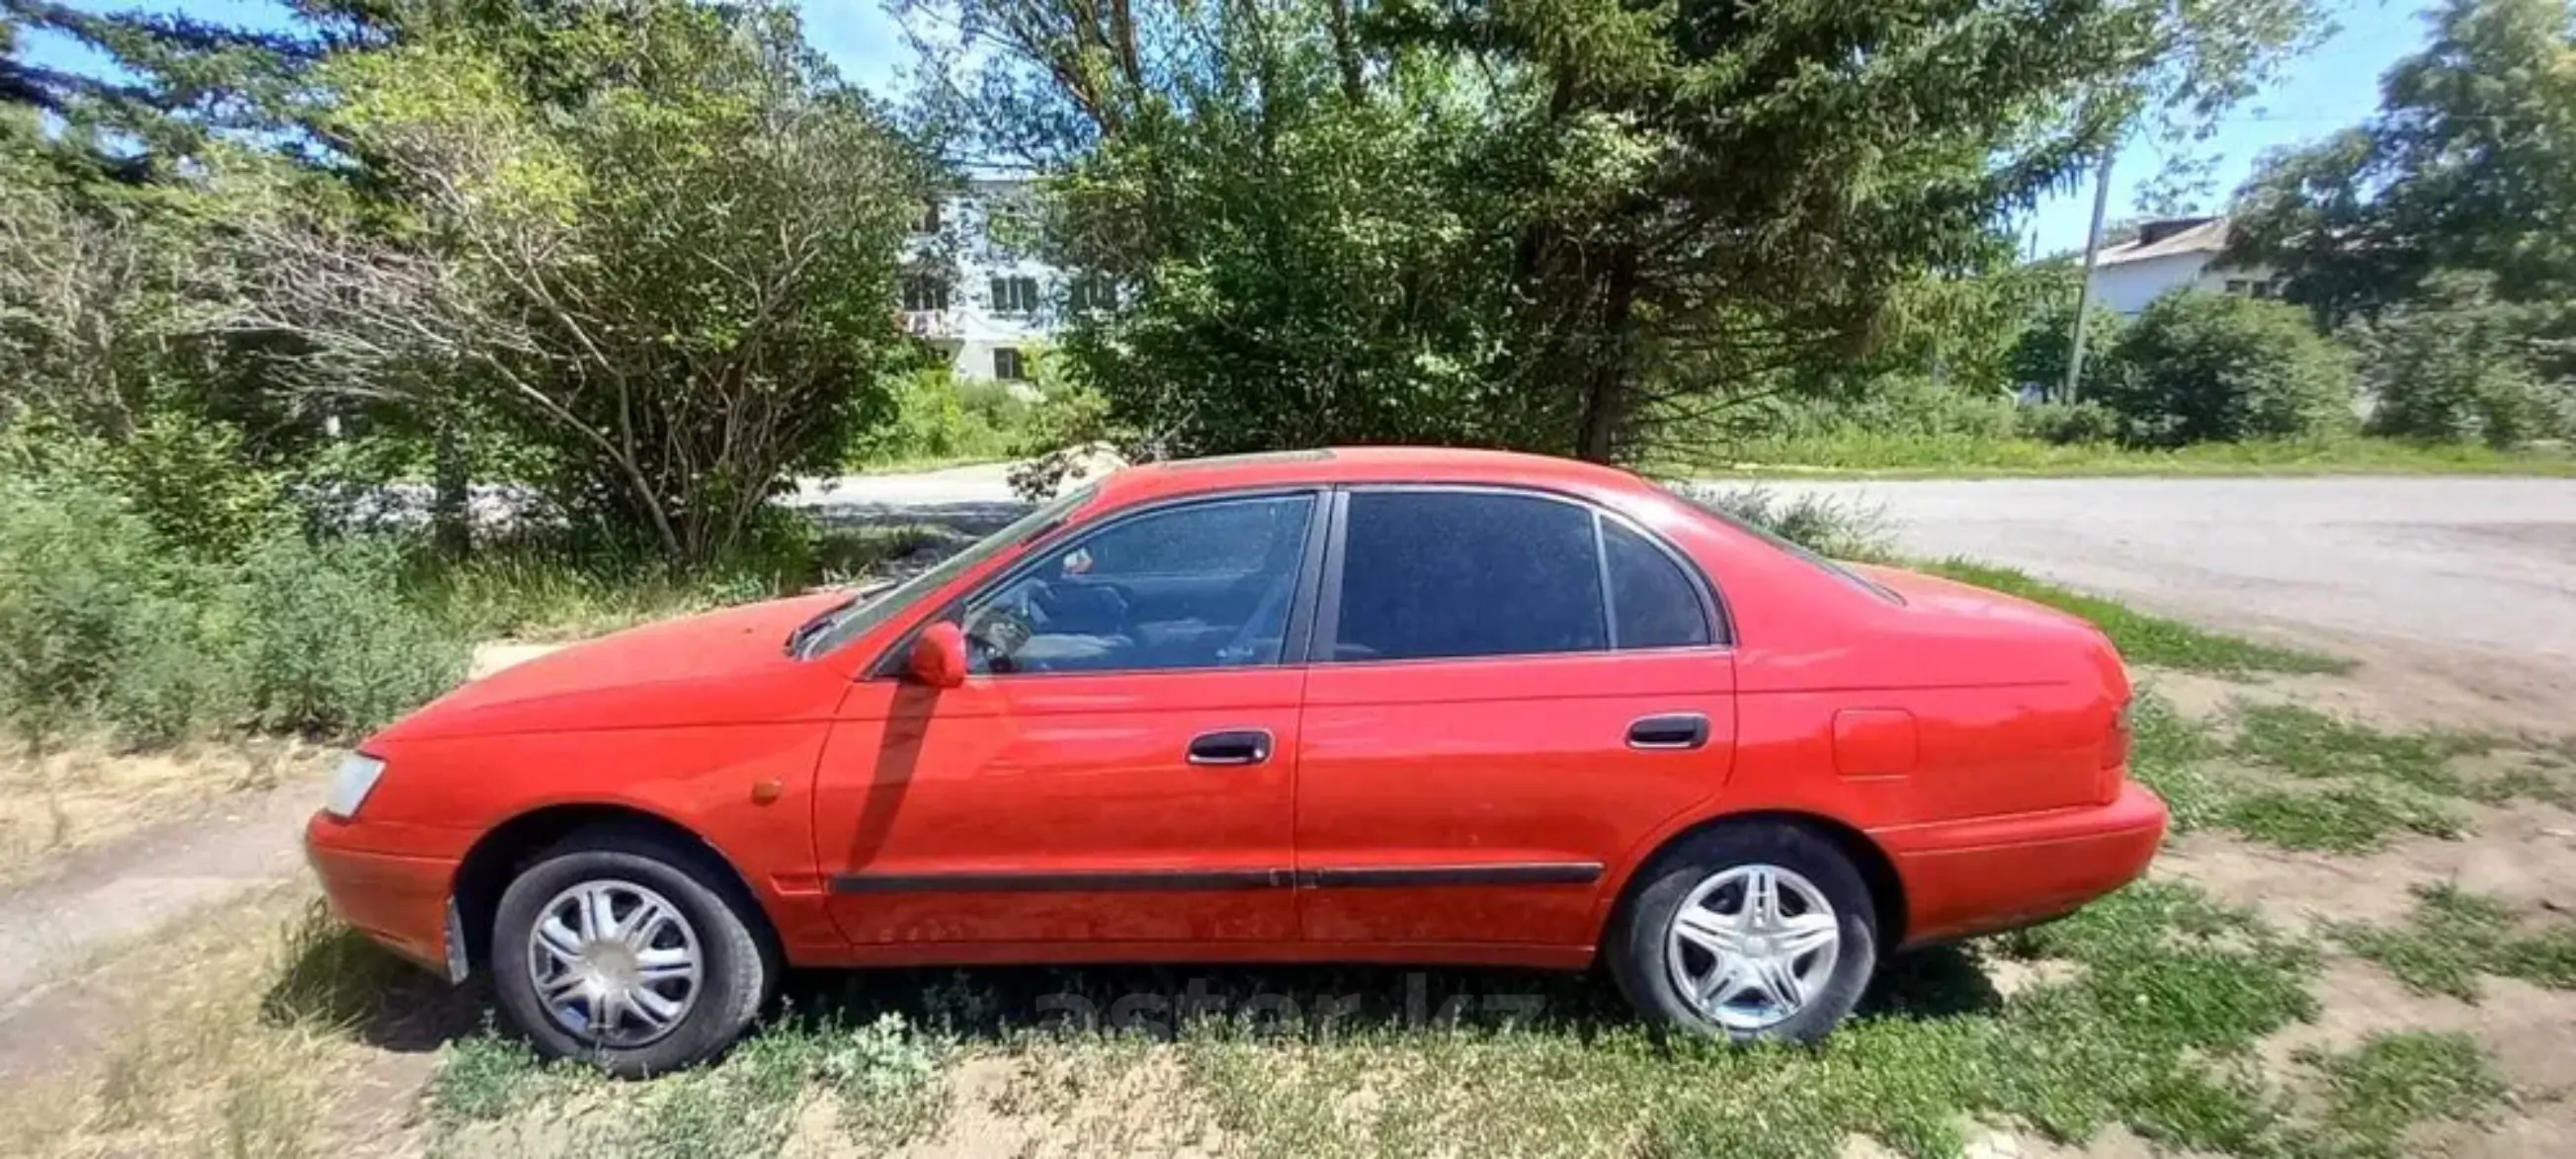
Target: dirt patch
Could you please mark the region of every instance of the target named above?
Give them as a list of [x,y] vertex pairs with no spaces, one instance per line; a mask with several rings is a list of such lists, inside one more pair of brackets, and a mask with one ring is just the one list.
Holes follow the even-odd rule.
[[2222,717],[2232,702],[2289,703],[2333,714],[2360,717],[2384,728],[2465,730],[2559,736],[2576,727],[2565,707],[2576,700],[2576,680],[2559,668],[2522,662],[2509,657],[2463,654],[2356,638],[2335,640],[2322,646],[2357,662],[2354,671],[2343,675],[2270,674],[2238,679],[2139,665],[2132,670],[2137,682],[2170,699],[2183,714],[2205,721]]
[[315,782],[325,773],[338,752],[290,738],[199,743],[161,752],[127,753],[94,739],[67,744],[39,758],[27,756],[21,743],[8,741],[9,755],[0,759],[0,891],[58,874],[65,858],[115,843],[131,834],[176,821],[217,817],[257,793],[282,784]]
[[2501,898],[2519,910],[2566,907],[2576,896],[2576,814],[2545,804],[2522,802],[2509,807],[2466,805],[2472,832],[2464,839],[2407,838],[2380,852],[2356,856],[2294,851],[2250,844],[2203,830],[2173,838],[2155,863],[2155,873],[2191,880],[2224,901],[2254,908],[2276,924],[2299,931],[2319,920],[2401,922],[2415,905],[2411,887],[2441,882]]
[[2566,1154],[2566,1140],[2576,1136],[2576,1049],[2576,992],[2546,989],[2511,978],[2484,978],[2484,997],[2474,1005],[2444,996],[2417,994],[2367,962],[2331,961],[2312,989],[2322,1003],[2320,1016],[2264,1041],[2258,1050],[2268,1072],[2286,1078],[2304,1070],[2296,1058],[2302,1051],[2345,1052],[2383,1031],[2420,1030],[2471,1035],[2490,1053],[2513,1094],[2511,1110],[2502,1120],[2484,1125],[2444,1124],[2426,1129],[2409,1148],[2409,1153],[2467,1156],[2554,1156]]
[[970,1057],[950,1071],[950,1109],[939,1135],[896,1152],[907,1159],[978,1159],[1003,1156],[1054,1157],[1149,1154],[1185,1159],[1239,1154],[1242,1149],[1216,1126],[1198,1095],[1176,1047],[1157,1046],[1030,1056]]

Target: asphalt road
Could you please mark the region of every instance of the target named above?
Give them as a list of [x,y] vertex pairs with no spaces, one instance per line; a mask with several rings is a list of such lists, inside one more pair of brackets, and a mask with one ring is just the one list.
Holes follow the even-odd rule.
[[[2058,582],[2123,598],[2140,606],[2225,626],[2438,650],[2456,662],[2486,655],[2555,674],[2576,690],[2576,479],[2327,476],[2323,478],[2031,479],[1830,482],[1712,481],[1711,485],[1823,493],[1882,512],[1902,551],[1922,557],[1960,555],[2014,566]],[[808,485],[794,501],[836,519],[883,522],[947,514],[990,523],[1012,510],[1002,467],[986,466],[912,475],[847,477]]]

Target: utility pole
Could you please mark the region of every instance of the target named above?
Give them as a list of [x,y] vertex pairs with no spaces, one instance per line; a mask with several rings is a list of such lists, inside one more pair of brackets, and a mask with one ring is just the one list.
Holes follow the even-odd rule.
[[2074,317],[2065,377],[2062,389],[2062,402],[2073,403],[2077,399],[2084,348],[2086,318],[2090,305],[2091,285],[2104,228],[2107,205],[2111,187],[2112,162],[2118,145],[2117,137],[2105,147],[2098,168],[2090,224],[2084,253],[2083,270]]

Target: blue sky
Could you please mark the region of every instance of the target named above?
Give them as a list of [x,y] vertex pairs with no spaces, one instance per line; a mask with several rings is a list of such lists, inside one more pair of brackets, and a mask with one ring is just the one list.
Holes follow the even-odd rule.
[[[2192,156],[2216,159],[2213,189],[2203,200],[2205,209],[2220,206],[2265,149],[2313,140],[2364,118],[2377,106],[2377,79],[2394,61],[2420,47],[2428,31],[2421,15],[2435,0],[2329,0],[2339,30],[2316,49],[2291,64],[2274,83],[2227,114],[2214,138],[2187,147]],[[881,92],[892,90],[911,55],[893,21],[876,0],[800,0],[811,40],[853,80]],[[2041,200],[2020,231],[2043,254],[2080,246],[2089,216],[2091,182],[2087,175]],[[2111,220],[2134,215],[2137,190],[2166,167],[2166,146],[2152,140],[2133,139],[2115,162]],[[256,26],[282,23],[285,11],[268,0],[144,0],[131,6],[164,11],[186,10],[201,18]],[[47,65],[95,70],[104,63],[61,38],[42,37],[30,44],[31,56]],[[93,1],[89,7],[129,7]]]

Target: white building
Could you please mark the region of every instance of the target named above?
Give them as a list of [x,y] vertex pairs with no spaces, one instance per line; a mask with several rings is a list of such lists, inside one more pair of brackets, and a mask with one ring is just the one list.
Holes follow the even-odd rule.
[[902,309],[904,330],[948,352],[960,378],[1020,382],[1029,379],[1034,358],[1062,327],[1070,310],[1114,307],[1114,294],[1106,284],[1068,277],[1023,248],[1034,238],[1034,208],[1028,183],[1016,180],[976,180],[961,194],[928,206],[907,246],[913,271],[904,284]]
[[2266,267],[2231,267],[2218,262],[2227,242],[2228,222],[2223,216],[2153,220],[2141,226],[2136,239],[2100,250],[2090,284],[2094,302],[2123,316],[2135,316],[2157,297],[2178,288],[2190,287],[2214,292],[2269,297],[2276,295],[2280,283]]

